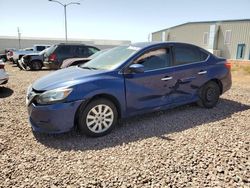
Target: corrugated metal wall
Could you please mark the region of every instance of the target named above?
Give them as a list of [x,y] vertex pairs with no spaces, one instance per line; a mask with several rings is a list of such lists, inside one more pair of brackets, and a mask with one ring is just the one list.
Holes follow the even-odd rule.
[[[152,41],[162,41],[162,33],[165,32],[166,37],[165,41],[172,41],[185,42],[197,45],[208,50],[220,50],[221,56],[230,59],[236,59],[237,49],[238,44],[245,44],[244,57],[243,59],[250,59],[250,21],[232,21],[230,22],[219,22],[189,23],[181,25],[164,30],[158,32],[152,33]],[[213,49],[209,49],[209,44],[204,44],[203,38],[206,31],[209,35],[210,30],[210,26],[215,24],[218,28],[218,33],[214,39],[216,44]],[[231,40],[230,44],[224,44],[226,30],[231,30]]]
[[202,23],[198,24],[189,24],[183,25],[168,29],[157,32],[152,34],[152,40],[155,41],[162,41],[162,35],[161,33],[165,31],[167,34],[168,32],[168,40],[165,39],[164,41],[170,41],[185,42],[195,44],[204,48],[205,48],[208,46],[203,44],[203,38],[204,32],[209,32],[210,25]]
[[[232,59],[236,59],[237,50],[238,44],[245,44],[244,57],[243,59],[249,59],[250,51],[250,21],[246,22],[230,22],[222,23],[218,24],[220,25],[218,40],[218,49],[221,50],[221,55],[224,57]],[[229,44],[225,44],[225,36],[226,30],[231,30],[231,41]]]

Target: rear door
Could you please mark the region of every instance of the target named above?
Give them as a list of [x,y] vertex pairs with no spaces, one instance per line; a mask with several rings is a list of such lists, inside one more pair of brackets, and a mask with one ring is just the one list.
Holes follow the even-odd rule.
[[70,58],[72,57],[71,52],[71,46],[69,45],[59,45],[55,52],[57,56],[57,62],[56,62],[59,67],[65,59]]
[[83,58],[87,57],[87,50],[86,46],[82,45],[78,46],[77,47],[77,52],[76,57]]
[[174,74],[173,70],[171,66],[171,52],[169,47],[160,48],[156,48],[149,50],[144,53],[139,57],[132,62],[144,65],[146,71],[142,73],[128,73],[124,74],[125,78],[127,108],[131,115],[138,113],[140,111],[152,111],[153,109],[157,109],[171,102],[171,95],[170,88],[174,86],[173,78]]
[[172,94],[173,102],[178,103],[182,103],[187,101],[197,100],[198,92],[199,88],[206,82],[207,78],[207,71],[206,61],[209,55],[203,51],[199,48],[191,45],[183,44],[175,44],[173,48],[174,63],[173,65],[175,69],[175,73],[174,77],[175,83],[174,87],[172,89]]

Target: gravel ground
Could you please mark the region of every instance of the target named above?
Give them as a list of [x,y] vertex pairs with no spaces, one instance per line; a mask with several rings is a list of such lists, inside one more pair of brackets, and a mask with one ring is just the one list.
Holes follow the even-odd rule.
[[49,73],[51,71],[27,72],[21,71],[11,65],[7,65],[6,67],[11,76],[8,84],[4,87],[0,87],[0,172],[0,187],[154,187],[250,187],[250,146],[250,77],[245,77],[242,82],[236,79],[231,90],[222,96],[218,105],[213,109],[203,109],[193,105],[187,105],[170,110],[153,113],[122,120],[117,128],[109,135],[99,138],[90,138],[80,135],[74,131],[65,134],[53,135],[33,134],[27,120],[27,113],[25,105],[25,95],[27,86],[38,78]]

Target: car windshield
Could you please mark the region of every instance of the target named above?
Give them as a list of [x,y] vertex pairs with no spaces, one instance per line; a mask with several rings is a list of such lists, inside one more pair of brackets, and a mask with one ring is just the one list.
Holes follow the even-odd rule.
[[112,70],[118,68],[121,64],[138,51],[140,50],[140,48],[129,46],[120,46],[109,50],[104,53],[99,54],[99,55],[90,61],[84,64],[80,65],[81,68],[96,69]]

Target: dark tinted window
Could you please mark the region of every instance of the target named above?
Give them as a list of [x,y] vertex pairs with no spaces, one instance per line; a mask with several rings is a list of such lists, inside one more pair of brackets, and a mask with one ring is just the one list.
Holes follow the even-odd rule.
[[170,62],[169,49],[162,48],[162,49],[153,50],[146,53],[141,56],[136,60],[135,59],[135,63],[138,63],[144,65],[146,71],[147,70],[153,70],[163,68],[170,66]]
[[207,59],[208,55],[208,54],[200,50],[200,59],[201,61],[205,61]]
[[99,50],[93,47],[88,47],[88,51],[89,55],[91,55],[99,51]]
[[198,62],[206,60],[208,55],[204,52],[203,52],[198,48],[191,46],[178,46],[174,48],[175,60],[175,65],[179,65],[191,63]]
[[37,46],[37,51],[43,51],[45,48],[45,46]]
[[79,51],[78,46],[70,46],[68,54],[69,54],[74,57],[77,57],[79,55]]
[[200,56],[199,52],[196,48],[185,46],[181,46],[179,47],[175,47],[175,65],[179,65],[195,62],[199,62],[200,60]]
[[72,46],[66,46],[62,45],[61,47],[60,45],[56,51],[59,55],[60,54],[66,55],[70,54],[71,48],[70,47]]
[[78,52],[79,56],[84,57],[85,57],[89,56],[87,50],[85,46],[78,46]]

